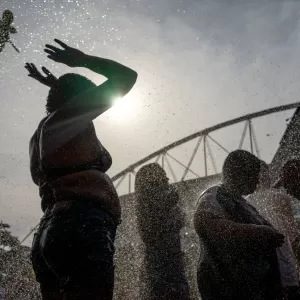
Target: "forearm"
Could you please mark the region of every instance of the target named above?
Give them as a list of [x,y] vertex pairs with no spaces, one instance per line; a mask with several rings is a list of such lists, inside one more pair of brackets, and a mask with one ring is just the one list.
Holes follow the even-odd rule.
[[215,224],[212,224],[212,229],[210,233],[211,236],[216,235],[214,238],[219,241],[226,245],[227,244],[234,247],[238,248],[242,251],[247,251],[248,254],[252,253],[256,255],[264,255],[274,248],[270,246],[269,242],[266,238],[264,231],[264,226],[257,225],[251,224],[241,224],[233,222],[226,220],[215,220]]
[[227,220],[215,220],[214,223],[215,223],[213,227],[216,227],[219,231],[220,229],[220,234],[222,233],[229,237],[229,238],[232,242],[236,241],[241,242],[242,240],[245,242],[257,243],[261,243],[261,240],[263,236],[263,233],[261,229],[262,227],[258,225],[250,224],[241,224],[237,223]]
[[92,71],[102,75],[109,79],[116,77],[124,77],[129,79],[133,77],[136,77],[136,72],[133,70],[123,65],[112,60],[102,58],[88,55],[84,55],[80,63],[80,66],[85,67],[91,70]]
[[241,224],[233,222],[228,220],[222,219],[214,219],[216,220],[211,220],[209,223],[210,225],[207,231],[208,231],[209,234],[213,234],[222,238],[230,239],[231,241],[243,239],[246,239],[250,241],[255,241],[258,236],[259,226],[250,224]]
[[252,224],[242,224],[233,222],[225,219],[215,218],[206,218],[204,217],[199,220],[195,222],[195,228],[199,235],[205,238],[207,237],[227,243],[237,243],[240,245],[250,245],[256,248],[260,248],[263,246],[264,234],[263,230],[263,226],[256,225]]

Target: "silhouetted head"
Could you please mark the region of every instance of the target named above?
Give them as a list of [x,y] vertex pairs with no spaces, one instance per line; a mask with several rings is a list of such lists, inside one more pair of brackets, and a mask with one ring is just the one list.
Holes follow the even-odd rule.
[[92,81],[83,76],[78,74],[68,73],[58,78],[50,89],[47,99],[46,108],[47,113],[49,114],[53,112],[69,101],[75,96],[86,90],[87,90],[96,86]]
[[286,162],[283,167],[281,171],[280,177],[280,181],[283,187],[286,189],[287,193],[295,197],[299,200],[300,200],[300,160],[294,159]]
[[135,189],[137,192],[141,192],[146,190],[149,189],[161,186],[168,185],[169,180],[164,170],[159,164],[155,163],[154,163],[149,164],[144,166],[137,172],[135,182]]
[[253,193],[255,190],[259,181],[259,177],[261,165],[261,161],[255,156],[247,151],[241,150],[237,150],[230,153],[225,160],[223,167],[223,177],[224,185],[235,191],[237,193],[241,195],[247,195]]
[[4,12],[3,11],[2,20],[5,25],[9,25],[13,22],[14,18],[13,14],[10,10],[6,10]]

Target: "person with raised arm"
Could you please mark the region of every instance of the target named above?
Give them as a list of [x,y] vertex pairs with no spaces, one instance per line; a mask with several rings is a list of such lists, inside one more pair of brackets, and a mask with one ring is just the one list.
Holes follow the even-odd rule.
[[92,121],[110,108],[114,99],[125,96],[133,87],[137,78],[137,72],[114,61],[88,55],[56,39],[55,41],[61,48],[51,45],[46,45],[45,50],[51,60],[72,67],[84,67],[106,77],[107,81],[98,86],[81,75],[70,73],[57,78],[43,67],[44,76],[40,73],[34,64],[27,63],[25,67],[29,72],[29,76],[50,87],[46,105],[47,116],[42,119],[30,142],[30,168],[33,181],[38,185],[44,214],[34,238],[31,257],[37,280],[40,284],[43,300],[66,299],[64,300],[98,299],[109,300],[113,298],[114,278],[114,241],[117,227],[121,219],[121,209],[117,193],[110,178],[106,173],[111,166],[112,159],[109,153],[99,141]]

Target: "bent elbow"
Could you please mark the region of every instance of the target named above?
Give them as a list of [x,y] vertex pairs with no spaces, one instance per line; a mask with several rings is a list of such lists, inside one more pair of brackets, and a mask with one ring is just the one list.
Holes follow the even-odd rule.
[[123,74],[119,74],[119,75],[115,77],[113,81],[116,89],[120,94],[120,96],[124,96],[132,89],[136,82],[138,76],[137,72],[134,71],[130,69],[129,71]]
[[131,73],[130,77],[131,75],[131,80],[135,83],[136,82],[138,77],[138,73],[136,71],[132,70],[131,69]]
[[125,81],[128,85],[129,87],[130,85],[130,89],[134,86],[137,80],[138,74],[137,72],[131,69],[129,69],[127,73],[128,74],[124,74],[123,80],[125,80]]

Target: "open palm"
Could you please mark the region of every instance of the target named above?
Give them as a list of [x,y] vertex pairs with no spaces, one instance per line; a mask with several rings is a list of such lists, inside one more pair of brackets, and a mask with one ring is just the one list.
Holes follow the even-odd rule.
[[77,49],[70,47],[61,41],[57,39],[53,40],[63,48],[63,49],[58,48],[54,46],[47,44],[45,46],[45,50],[44,50],[48,55],[48,57],[56,62],[62,63],[67,65],[71,67],[75,67],[80,65],[85,54],[81,51]]
[[43,67],[42,66],[42,71],[43,71],[45,75],[42,74],[33,63],[26,63],[25,67],[29,73],[28,76],[35,79],[44,84],[50,87],[54,84],[57,79],[47,68]]

